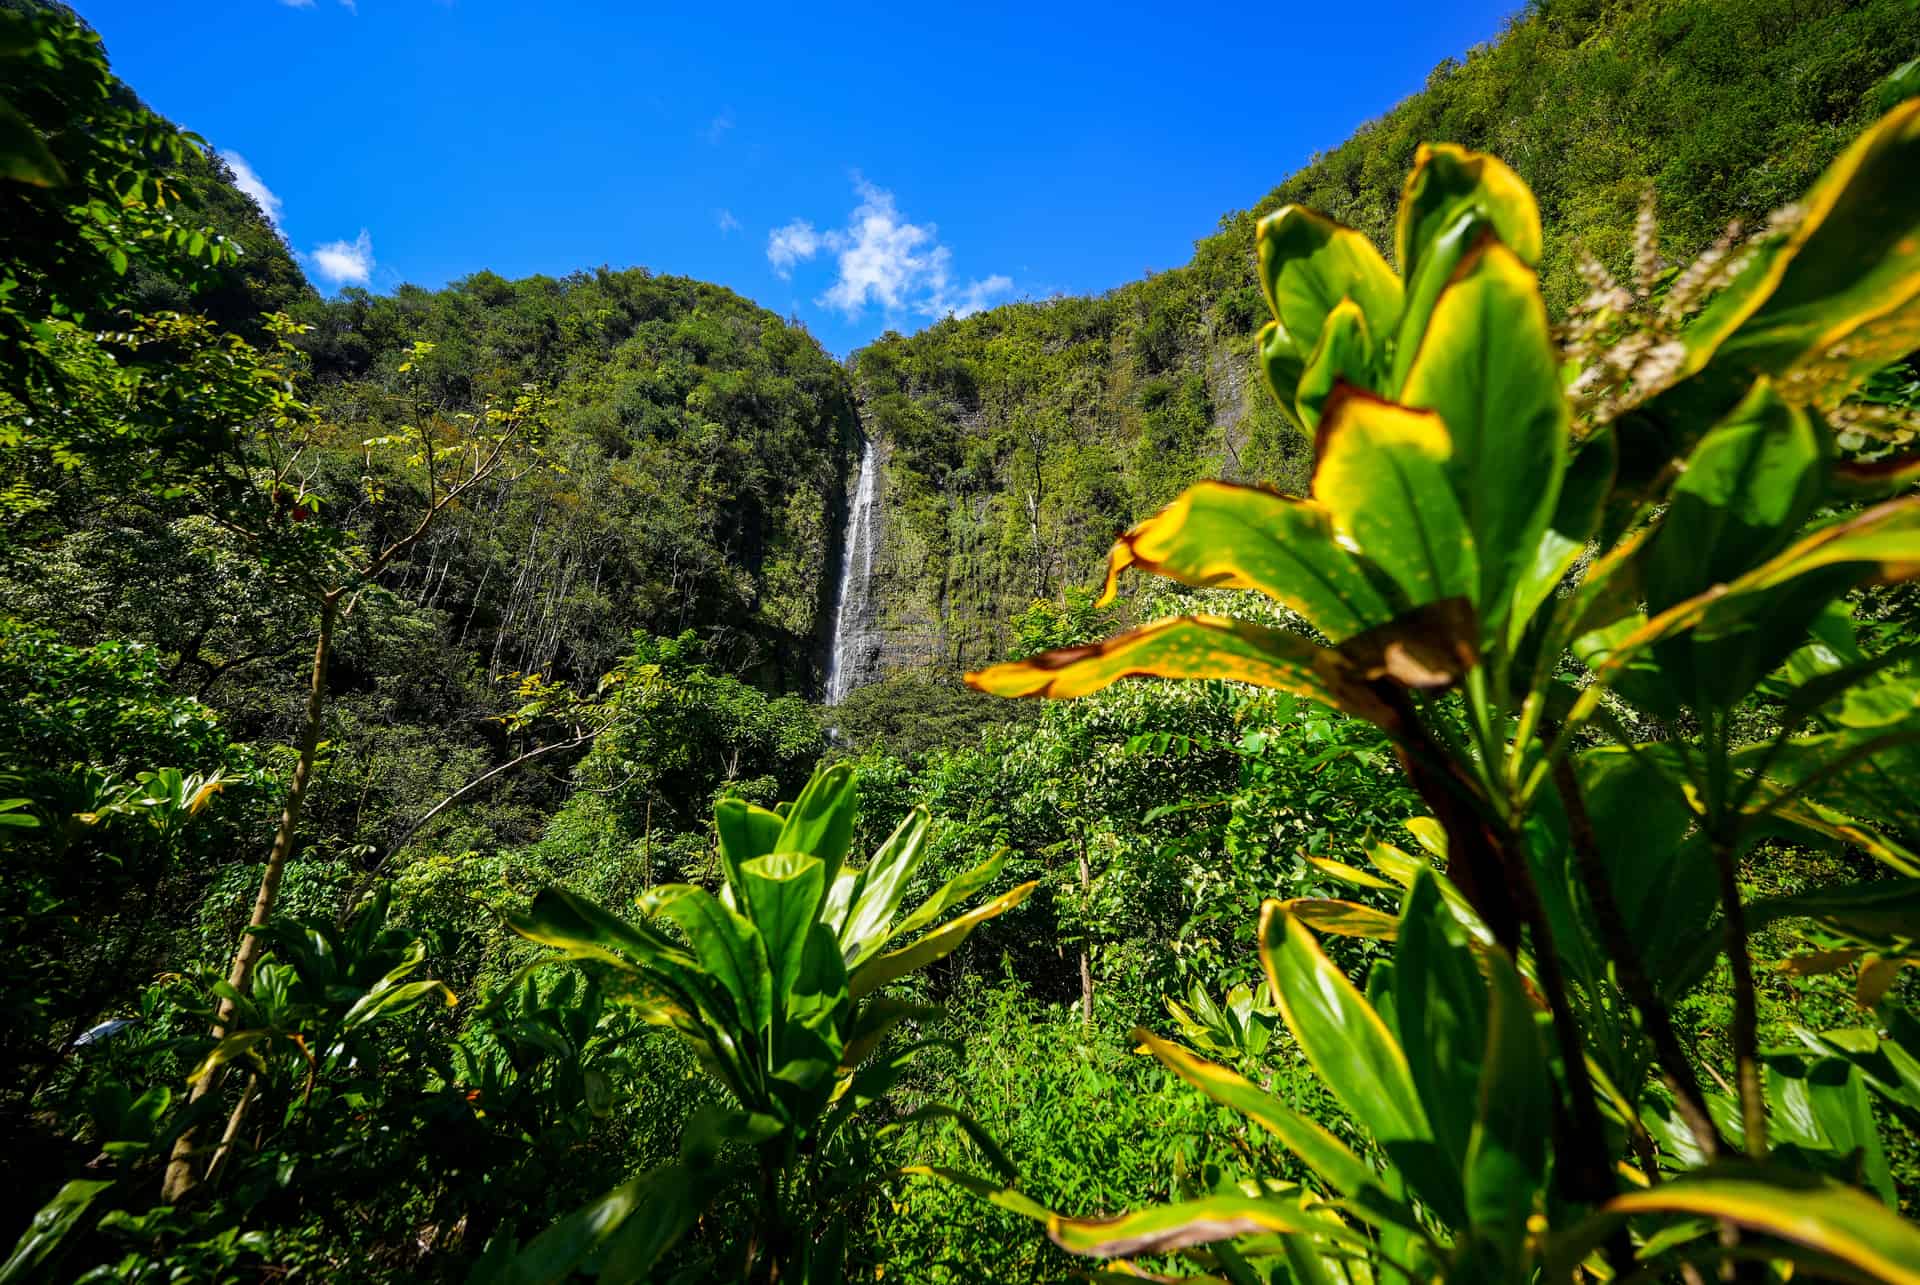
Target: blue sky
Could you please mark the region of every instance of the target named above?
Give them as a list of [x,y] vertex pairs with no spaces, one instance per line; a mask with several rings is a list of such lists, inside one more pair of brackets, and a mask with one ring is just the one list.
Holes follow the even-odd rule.
[[1432,65],[1496,35],[1516,0],[1369,3],[908,5],[530,3],[520,0],[209,0],[189,6],[145,0],[77,0],[106,41],[116,71],[155,107],[236,158],[320,287],[438,285],[483,268],[509,276],[635,265],[720,282],[805,325],[839,355],[890,327],[912,331],[938,316],[1011,299],[1099,291],[1184,261],[1222,213],[1251,204],[1307,159],[1420,87]]

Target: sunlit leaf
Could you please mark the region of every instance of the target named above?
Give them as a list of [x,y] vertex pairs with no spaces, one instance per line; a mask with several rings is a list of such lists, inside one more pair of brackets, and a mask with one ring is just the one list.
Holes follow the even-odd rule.
[[1477,552],[1478,582],[1468,590],[1480,613],[1487,643],[1502,638],[1511,596],[1531,565],[1556,507],[1565,461],[1569,413],[1543,303],[1533,271],[1502,242],[1488,238],[1462,262],[1434,307],[1397,399],[1406,405],[1438,413],[1452,446],[1444,464]]
[[1332,934],[1390,942],[1396,940],[1400,922],[1393,916],[1359,903],[1325,898],[1299,898],[1282,902],[1286,912],[1316,930]]
[[1188,584],[1260,591],[1302,615],[1321,632],[1337,642],[1393,615],[1390,603],[1368,579],[1362,562],[1335,542],[1329,515],[1320,505],[1261,488],[1207,481],[1190,488],[1165,509],[1129,531],[1112,549],[1102,605],[1114,600],[1120,573],[1131,565]]
[[850,995],[856,1000],[895,979],[917,970],[957,949],[977,926],[1023,902],[1037,887],[1037,881],[1020,885],[985,904],[944,924],[908,946],[876,957],[851,973],[848,985]]
[[1392,726],[1397,716],[1362,682],[1345,659],[1294,634],[1226,617],[1195,615],[1157,622],[1092,645],[1054,651],[966,675],[970,686],[1000,696],[1082,697],[1128,677],[1209,678],[1245,682],[1289,691],[1385,726]]
[[1371,334],[1389,335],[1400,315],[1402,299],[1401,281],[1364,235],[1297,205],[1288,205],[1262,218],[1255,230],[1261,280],[1270,309],[1295,350],[1303,359],[1317,349],[1327,318],[1344,299],[1352,299],[1364,314]]
[[1454,450],[1446,426],[1437,414],[1408,409],[1342,384],[1328,402],[1318,431],[1312,487],[1315,499],[1329,511],[1336,538],[1359,550],[1398,585],[1406,606],[1417,606],[1448,598],[1471,597],[1477,586],[1478,563],[1466,521],[1449,479]]

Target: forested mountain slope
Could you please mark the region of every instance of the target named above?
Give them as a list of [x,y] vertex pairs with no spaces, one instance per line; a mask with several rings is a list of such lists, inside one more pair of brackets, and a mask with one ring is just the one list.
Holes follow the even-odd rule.
[[[1536,191],[1547,236],[1541,272],[1549,308],[1562,312],[1582,290],[1574,266],[1580,248],[1624,270],[1642,192],[1654,191],[1667,258],[1687,262],[1738,218],[1751,229],[1796,196],[1873,115],[1873,88],[1894,67],[1920,51],[1920,28],[1909,0],[1536,0],[1492,43],[1435,69],[1426,87],[1309,164],[1198,244],[1191,263],[1100,296],[1011,305],[878,342],[854,356],[865,425],[887,448],[878,593],[885,642],[877,670],[927,662],[970,666],[1003,653],[1010,639],[1006,620],[1028,602],[1093,582],[1113,534],[1166,502],[1197,476],[1229,476],[1303,490],[1307,447],[1266,397],[1250,395],[1252,336],[1265,316],[1251,270],[1256,219],[1288,202],[1311,206],[1361,229],[1388,254],[1400,185],[1421,142],[1454,141],[1504,157]],[[1275,68],[1275,111],[1285,111],[1284,70]]]
[[528,478],[499,503],[441,530],[400,574],[428,603],[458,616],[461,640],[479,650],[489,670],[539,671],[592,680],[625,653],[632,631],[699,632],[726,663],[776,689],[812,691],[830,585],[820,571],[836,556],[842,485],[858,442],[847,375],[808,334],[724,288],[682,278],[604,269],[510,282],[484,271],[437,292],[406,286],[384,297],[356,290],[298,310],[321,401],[349,413],[406,377],[412,398],[453,409],[530,384],[551,397],[550,468]]

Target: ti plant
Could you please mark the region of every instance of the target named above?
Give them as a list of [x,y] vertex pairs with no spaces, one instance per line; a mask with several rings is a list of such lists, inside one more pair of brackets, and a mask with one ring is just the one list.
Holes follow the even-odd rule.
[[[846,864],[855,821],[855,776],[844,763],[819,771],[796,801],[773,812],[730,798],[715,806],[722,886],[717,892],[686,884],[658,886],[640,898],[641,919],[631,924],[572,894],[547,888],[511,926],[599,973],[606,994],[683,1039],[732,1104],[702,1109],[686,1122],[678,1159],[631,1180],[545,1231],[516,1253],[506,1244],[491,1245],[476,1279],[518,1282],[563,1280],[578,1270],[610,1280],[644,1279],[710,1203],[731,1188],[757,1205],[748,1241],[705,1269],[733,1280],[838,1281],[844,1216],[833,1208],[832,1157],[848,1143],[849,1119],[884,1096],[931,1039],[882,1050],[902,1021],[930,1018],[938,1010],[880,994],[883,988],[951,953],[982,923],[1021,903],[1036,885],[1025,883],[960,915],[942,917],[995,880],[1004,860],[999,854],[951,880],[904,915],[902,904],[927,854],[929,814],[916,807],[863,868]],[[953,1108],[932,1104],[887,1125],[954,1119],[1004,1173],[1005,1159],[971,1120]]]
[[[1871,373],[1920,347],[1920,101],[1909,101],[1870,128],[1768,234],[1746,247],[1698,318],[1631,364],[1603,422],[1577,421],[1568,393],[1579,372],[1556,348],[1533,271],[1543,245],[1533,195],[1499,160],[1445,144],[1421,149],[1396,218],[1397,273],[1360,233],[1296,206],[1274,212],[1258,228],[1259,270],[1274,317],[1259,342],[1267,382],[1316,442],[1310,497],[1217,482],[1198,484],[1115,545],[1106,594],[1130,566],[1186,583],[1264,592],[1305,623],[1293,632],[1221,616],[1184,616],[969,676],[975,687],[1007,696],[1077,697],[1131,676],[1233,679],[1296,692],[1380,727],[1428,808],[1467,937],[1434,908],[1439,882],[1413,882],[1393,964],[1376,969],[1363,999],[1319,953],[1309,926],[1384,931],[1338,904],[1269,903],[1261,932],[1271,987],[1303,1051],[1379,1147],[1381,1169],[1246,1097],[1235,1103],[1280,1134],[1315,1175],[1311,1191],[1266,1186],[1232,1195],[1233,1208],[1176,1206],[1102,1233],[1056,1217],[1054,1238],[1087,1254],[1191,1250],[1233,1280],[1253,1280],[1248,1253],[1280,1254],[1279,1280],[1376,1279],[1381,1272],[1458,1280],[1567,1279],[1577,1263],[1615,1279],[1717,1261],[1813,1262],[1841,1277],[1920,1281],[1920,1235],[1866,1193],[1808,1163],[1783,1106],[1769,1112],[1749,936],[1760,921],[1791,916],[1821,924],[1881,975],[1912,953],[1920,918],[1912,791],[1920,776],[1912,643],[1869,651],[1847,626],[1850,594],[1920,575],[1919,459],[1847,460],[1833,423]],[[1848,844],[1877,861],[1879,878],[1780,905],[1743,899],[1739,864],[1764,840]],[[1669,1008],[1721,955],[1729,960],[1733,1015],[1732,1115],[1706,1094]],[[1167,1064],[1212,1093],[1226,1074],[1149,1040]]]

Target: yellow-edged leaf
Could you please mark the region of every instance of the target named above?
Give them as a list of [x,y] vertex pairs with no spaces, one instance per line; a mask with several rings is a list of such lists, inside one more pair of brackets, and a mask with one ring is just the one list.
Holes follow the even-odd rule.
[[1171,504],[1124,535],[1112,548],[1102,605],[1114,600],[1121,571],[1134,566],[1183,583],[1259,591],[1306,618],[1315,628],[1336,642],[1392,617],[1390,604],[1368,580],[1359,559],[1336,543],[1329,516],[1320,505],[1262,488],[1223,482],[1203,482],[1189,488]]
[[1478,562],[1467,524],[1449,479],[1453,450],[1447,427],[1437,414],[1403,407],[1343,384],[1328,401],[1318,432],[1312,488],[1315,500],[1328,510],[1337,538],[1348,542],[1396,583],[1404,599],[1403,607],[1415,607],[1448,598],[1471,596],[1478,586]]
[[976,927],[1021,903],[1034,891],[1038,882],[1028,882],[1012,889],[991,901],[944,924],[907,946],[872,959],[854,971],[848,979],[848,996],[856,1001],[892,980],[917,970],[957,949]]
[[1393,916],[1361,904],[1343,900],[1326,898],[1298,898],[1279,903],[1287,913],[1316,930],[1337,935],[1391,942],[1397,940],[1400,921]]
[[1920,1285],[1920,1229],[1865,1193],[1818,1176],[1789,1170],[1728,1165],[1689,1173],[1646,1190],[1626,1193],[1611,1200],[1603,1212],[1624,1215],[1668,1213],[1714,1217],[1824,1253],[1891,1285]]
[[1071,698],[1086,695],[1130,676],[1241,681],[1293,692],[1391,729],[1398,724],[1393,711],[1361,681],[1344,658],[1297,635],[1225,617],[1196,615],[1170,619],[1129,631],[1098,644],[1054,651],[966,675],[969,685],[991,694],[1013,697]]

